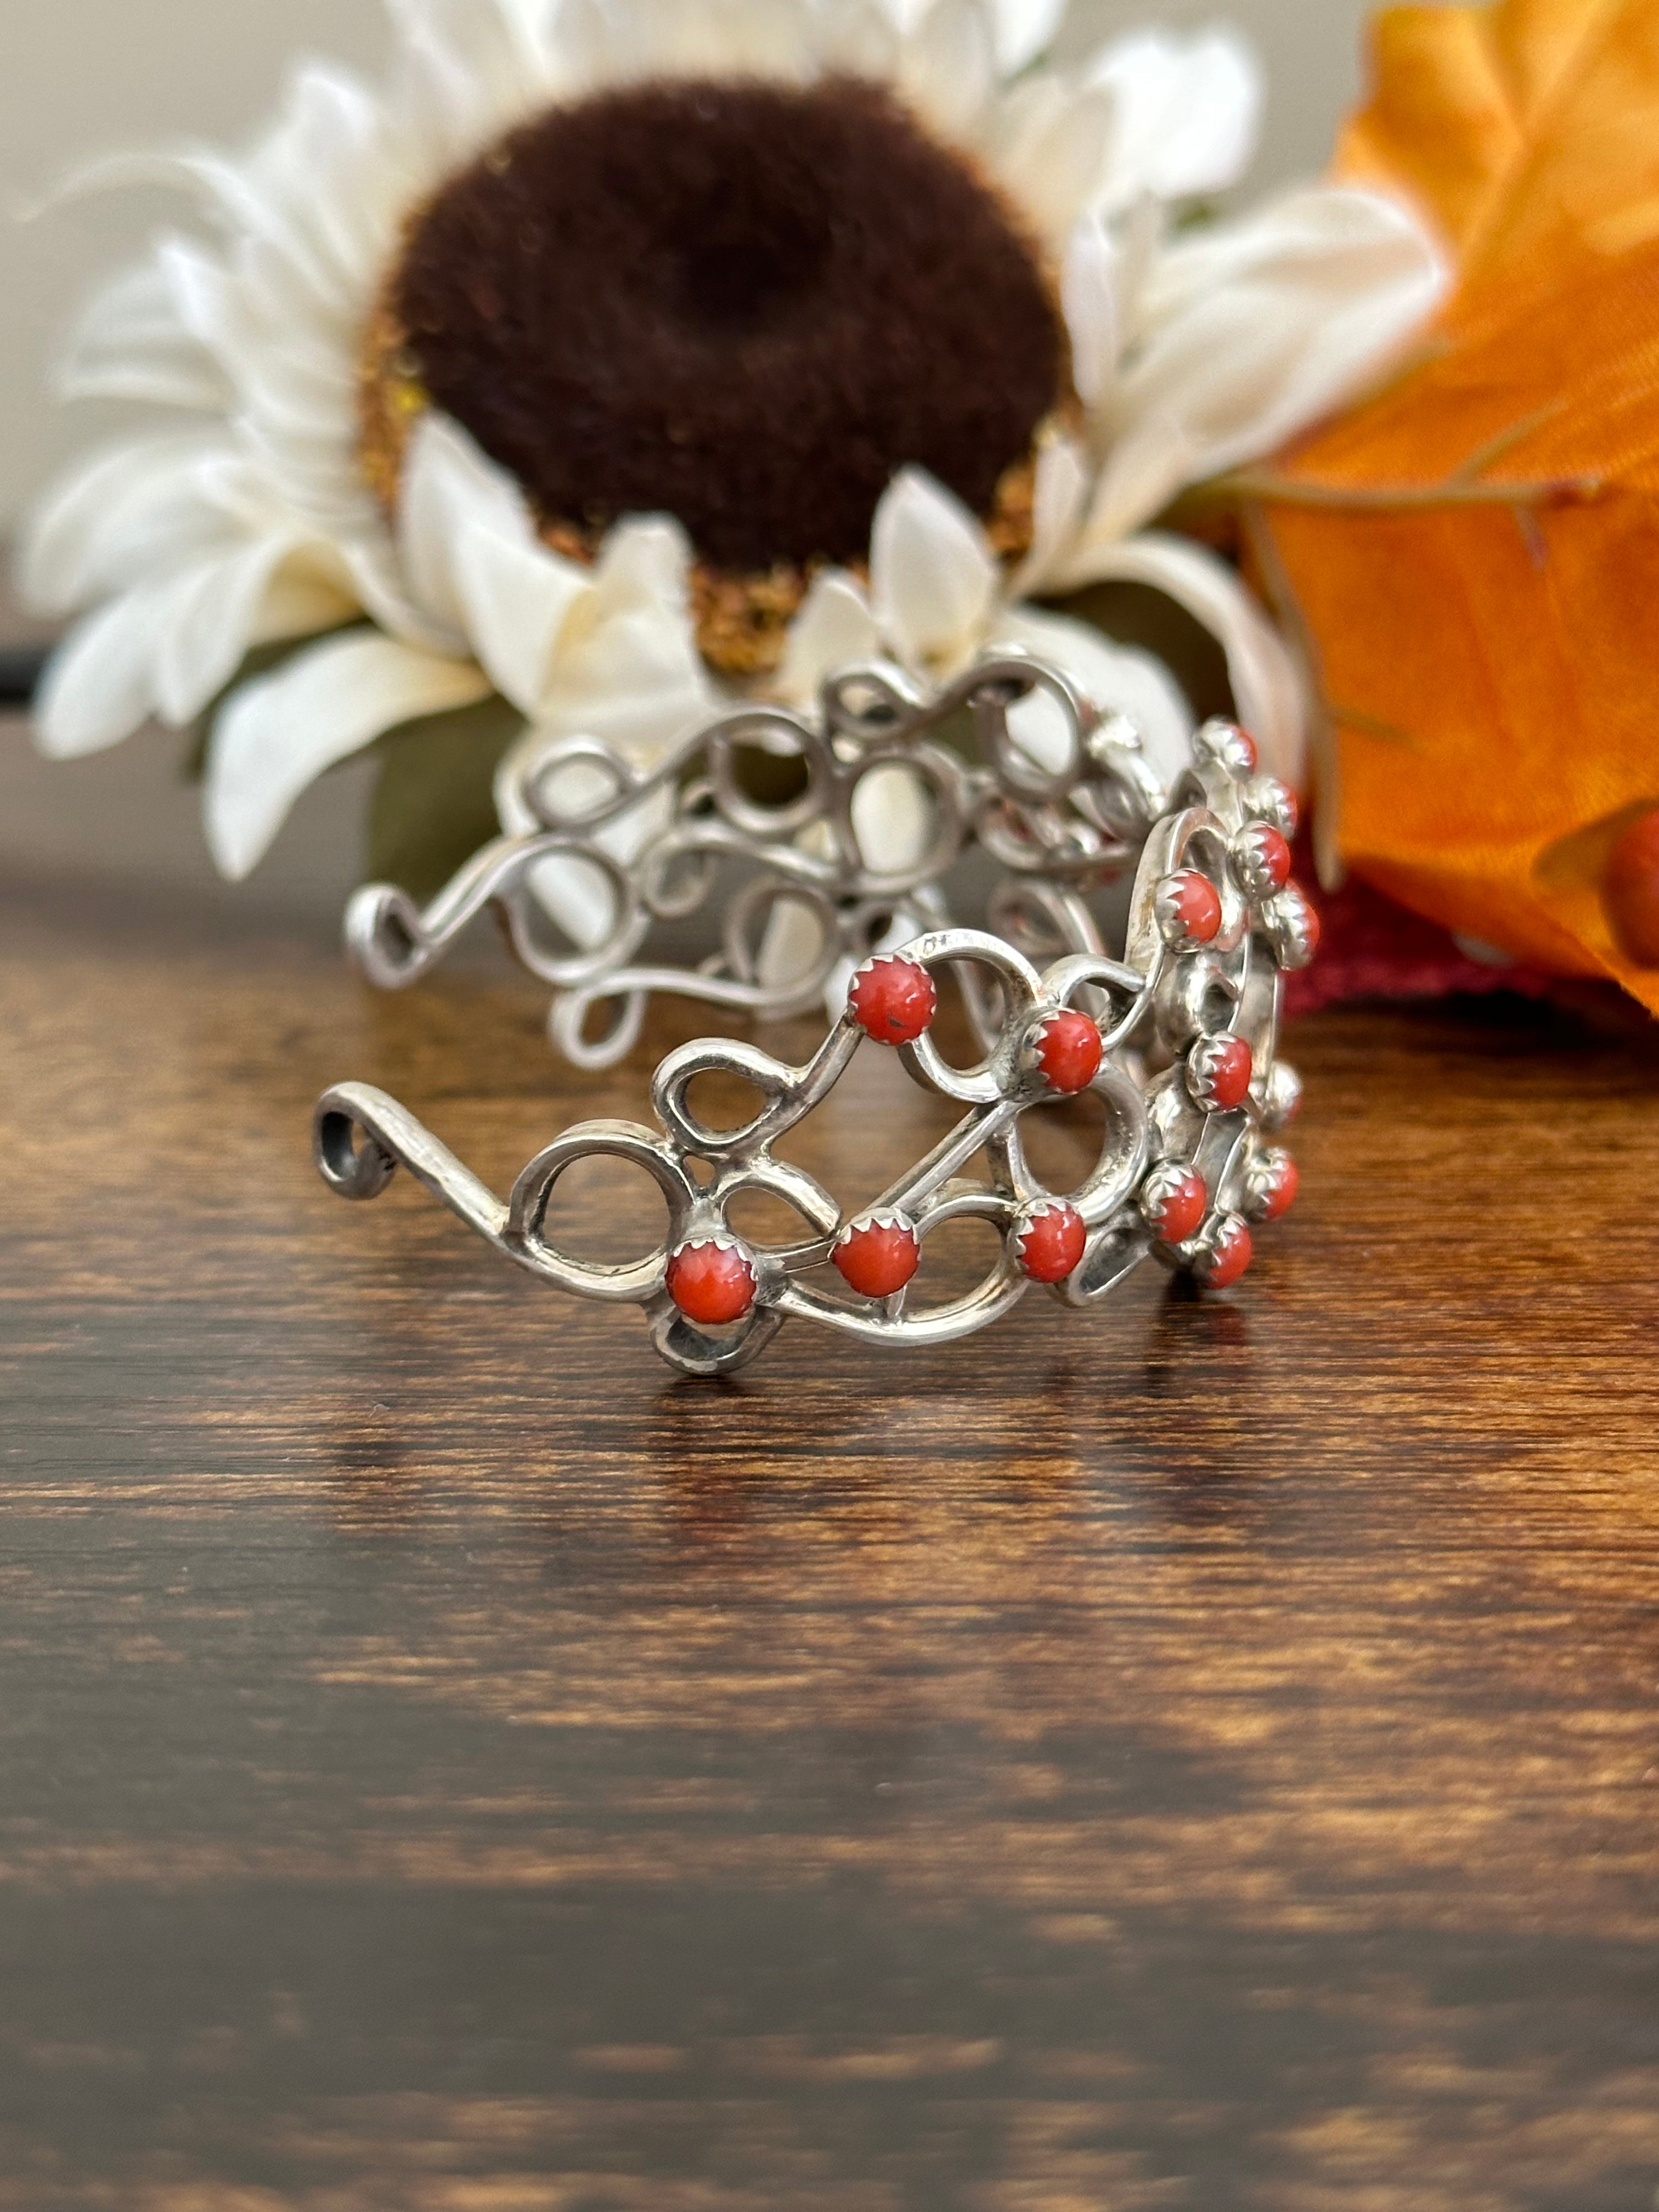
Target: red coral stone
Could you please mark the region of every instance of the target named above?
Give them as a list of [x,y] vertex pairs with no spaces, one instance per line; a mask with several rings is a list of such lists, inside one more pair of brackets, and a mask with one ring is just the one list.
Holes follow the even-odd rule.
[[1209,1193],[1204,1180],[1195,1171],[1172,1167],[1160,1170],[1149,1180],[1142,1202],[1147,1218],[1163,1242],[1172,1245],[1184,1243],[1200,1226],[1209,1208]]
[[1197,944],[1211,944],[1218,933],[1224,919],[1220,896],[1206,876],[1195,870],[1188,870],[1165,878],[1158,891],[1158,920],[1168,933]]
[[1273,891],[1282,890],[1289,881],[1292,865],[1291,848],[1284,836],[1270,824],[1259,823],[1248,829],[1240,838],[1240,850],[1251,877]]
[[1293,930],[1300,939],[1297,950],[1303,967],[1310,964],[1317,957],[1322,940],[1322,923],[1318,909],[1299,888],[1293,886],[1282,894],[1278,903],[1285,908]]
[[914,1279],[920,1265],[921,1244],[914,1225],[896,1216],[866,1216],[849,1225],[836,1243],[832,1255],[835,1265],[853,1291],[872,1299],[895,1295]]
[[1255,790],[1261,812],[1273,815],[1274,823],[1286,838],[1293,840],[1298,835],[1302,814],[1300,801],[1294,792],[1276,779],[1264,779]]
[[1280,1219],[1291,1210],[1299,1194],[1300,1177],[1297,1164],[1288,1152],[1272,1154],[1265,1165],[1256,1210],[1259,1219],[1267,1224]]
[[1040,1028],[1035,1040],[1035,1056],[1052,1091],[1064,1096],[1077,1095],[1088,1089],[1099,1073],[1103,1057],[1103,1043],[1097,1024],[1084,1014],[1066,1009],[1050,1017]]
[[731,1242],[711,1240],[689,1243],[675,1252],[668,1265],[665,1285],[676,1305],[690,1321],[705,1327],[723,1327],[744,1319],[753,1309],[757,1291],[757,1279],[752,1260],[742,1246]]
[[1217,1230],[1212,1242],[1194,1271],[1206,1290],[1230,1290],[1256,1256],[1256,1243],[1237,1214],[1230,1214]]
[[1623,832],[1613,848],[1603,882],[1603,901],[1611,925],[1626,957],[1643,968],[1659,968],[1659,810],[1641,816]]
[[1028,1278],[1041,1284],[1054,1284],[1066,1279],[1083,1261],[1087,1242],[1087,1226],[1075,1209],[1060,1202],[1049,1201],[1034,1209],[1018,1236],[1019,1264]]
[[1253,1239],[1249,1227],[1237,1218],[1229,1219],[1219,1231],[1212,1252],[1201,1265],[1198,1273],[1206,1287],[1213,1290],[1224,1290],[1238,1281],[1251,1266],[1254,1256]]
[[932,976],[918,963],[896,957],[880,956],[866,963],[855,977],[850,994],[850,1006],[859,1024],[874,1042],[896,1048],[915,1042],[930,1028],[938,1011],[938,994]]
[[1243,1104],[1251,1084],[1255,1066],[1250,1047],[1243,1039],[1230,1034],[1205,1040],[1194,1048],[1188,1064],[1188,1085],[1195,1102],[1208,1111],[1234,1111]]

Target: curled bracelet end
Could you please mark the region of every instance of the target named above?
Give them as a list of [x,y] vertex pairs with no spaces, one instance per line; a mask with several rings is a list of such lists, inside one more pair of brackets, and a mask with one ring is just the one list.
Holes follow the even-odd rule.
[[330,1091],[319,1100],[313,1116],[313,1158],[321,1177],[339,1196],[359,1202],[381,1195],[394,1177],[398,1162],[378,1139],[358,1109],[367,1102],[362,1086],[347,1085]]

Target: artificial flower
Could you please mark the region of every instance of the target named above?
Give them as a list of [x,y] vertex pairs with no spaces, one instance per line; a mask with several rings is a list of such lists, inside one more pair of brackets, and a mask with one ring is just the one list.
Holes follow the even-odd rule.
[[[106,167],[92,182],[161,175],[193,193],[203,225],[167,236],[93,306],[67,356],[64,392],[181,409],[186,423],[100,453],[46,499],[27,538],[23,580],[44,610],[76,615],[40,708],[40,743],[61,757],[112,744],[152,715],[182,726],[214,708],[204,782],[208,837],[227,873],[251,869],[307,781],[389,730],[500,694],[537,738],[597,733],[647,765],[722,696],[804,698],[839,663],[880,651],[924,678],[945,678],[997,643],[1034,646],[1136,717],[1166,769],[1183,758],[1190,714],[1157,664],[1041,602],[1112,578],[1154,586],[1185,605],[1225,646],[1236,698],[1279,773],[1300,778],[1303,699],[1290,655],[1231,567],[1198,544],[1148,526],[1186,486],[1262,453],[1375,378],[1436,302],[1443,271],[1430,235],[1398,199],[1367,188],[1304,188],[1243,218],[1188,225],[1184,211],[1233,185],[1254,149],[1260,88],[1249,53],[1230,33],[1122,38],[1074,70],[1045,61],[1064,0],[392,0],[398,63],[378,88],[320,64],[296,74],[275,128],[245,157],[199,149]],[[590,941],[605,924],[573,896],[560,918]]]

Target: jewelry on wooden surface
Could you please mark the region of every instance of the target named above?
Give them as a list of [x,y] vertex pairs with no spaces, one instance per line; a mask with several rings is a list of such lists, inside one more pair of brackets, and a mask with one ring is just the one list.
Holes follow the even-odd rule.
[[[1296,801],[1258,768],[1252,742],[1230,724],[1206,725],[1171,811],[1162,814],[1128,729],[1102,720],[1052,671],[1000,658],[926,708],[871,671],[832,687],[829,732],[810,757],[808,798],[763,834],[726,775],[723,753],[758,717],[732,717],[683,749],[672,775],[621,786],[605,821],[654,796],[668,811],[642,877],[617,875],[629,918],[587,981],[566,979],[566,1007],[622,997],[630,1042],[649,992],[667,988],[772,1014],[800,1011],[802,986],[777,1002],[728,932],[726,974],[627,967],[653,909],[646,888],[684,859],[738,851],[794,884],[795,838],[810,823],[846,840],[809,879],[835,924],[834,944],[855,944],[866,904],[891,911],[938,890],[926,872],[903,890],[862,880],[848,823],[848,781],[896,751],[937,781],[944,852],[975,831],[1027,890],[1051,930],[1091,938],[1094,921],[1075,889],[1122,865],[1133,851],[1136,805],[1147,809],[1123,957],[1070,945],[1041,970],[1012,939],[1020,903],[1005,900],[1011,935],[939,927],[863,960],[826,1042],[805,1066],[790,1066],[747,1042],[705,1039],[668,1054],[652,1085],[657,1127],[603,1120],[573,1127],[531,1163],[503,1202],[394,1099],[364,1085],[331,1090],[315,1111],[315,1154],[322,1176],[343,1197],[375,1198],[401,1164],[506,1258],[571,1295],[642,1307],[658,1352],[685,1373],[716,1376],[746,1365],[790,1319],[811,1321],[874,1345],[942,1345],[988,1326],[1040,1284],[1072,1308],[1093,1304],[1153,1256],[1214,1290],[1236,1283],[1251,1262],[1253,1230],[1287,1212],[1297,1191],[1295,1163],[1273,1141],[1297,1109],[1301,1086],[1277,1051],[1281,975],[1313,957],[1318,922],[1289,875]],[[824,1102],[869,1042],[893,1050],[912,1079],[963,1109],[956,1127],[871,1205],[848,1208],[775,1147]],[[548,1204],[568,1169],[599,1157],[641,1168],[667,1200],[667,1235],[633,1266],[600,1267],[563,1252],[547,1235]],[[492,848],[426,918],[396,910],[412,963],[428,964],[465,908],[514,897],[537,860],[578,838],[568,825]],[[1104,1134],[1096,1166],[1079,1188],[1054,1193],[1031,1170],[1021,1125],[1031,1109],[1091,1091],[1104,1104]],[[990,1222],[1003,1239],[995,1265],[967,1296],[922,1307],[916,1284],[930,1237],[963,1218]],[[1080,744],[1068,769],[1045,775],[1008,738],[1008,706],[1039,686],[1066,706]],[[708,1127],[689,1103],[690,1085],[708,1074],[738,1076],[761,1095],[760,1111],[736,1131]],[[769,1249],[733,1231],[733,1202],[760,1192],[793,1206],[806,1232],[798,1243]],[[983,1057],[967,1070],[947,1062],[933,1034],[941,981],[957,981]],[[975,713],[982,764],[967,769],[922,735],[963,704]],[[392,942],[390,894],[375,894],[383,920],[368,941]],[[971,1181],[962,1171],[982,1152],[989,1174]]]

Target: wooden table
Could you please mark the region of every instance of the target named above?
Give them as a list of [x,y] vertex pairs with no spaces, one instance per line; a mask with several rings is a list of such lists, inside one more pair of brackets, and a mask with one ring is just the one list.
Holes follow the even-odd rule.
[[[1291,1042],[1310,1084],[1304,1203],[1241,1293],[1198,1304],[1150,1279],[1086,1320],[1035,1300],[971,1347],[884,1361],[797,1327],[738,1385],[678,1384],[651,1355],[636,1316],[569,1306],[500,1265],[410,1185],[354,1210],[321,1188],[307,1156],[311,1099],[346,1076],[393,1089],[499,1185],[567,1120],[642,1108],[645,1060],[605,1080],[562,1073],[540,1042],[538,995],[499,963],[388,1001],[349,978],[324,925],[283,927],[226,893],[106,888],[15,867],[0,891],[0,2208],[336,2212],[1649,2212],[1659,2176],[1659,1049],[1514,1008],[1320,1018]],[[924,1132],[929,1103],[867,1054],[804,1157],[848,1189],[878,1186]],[[638,1243],[647,1218],[624,1190],[616,1233]]]

